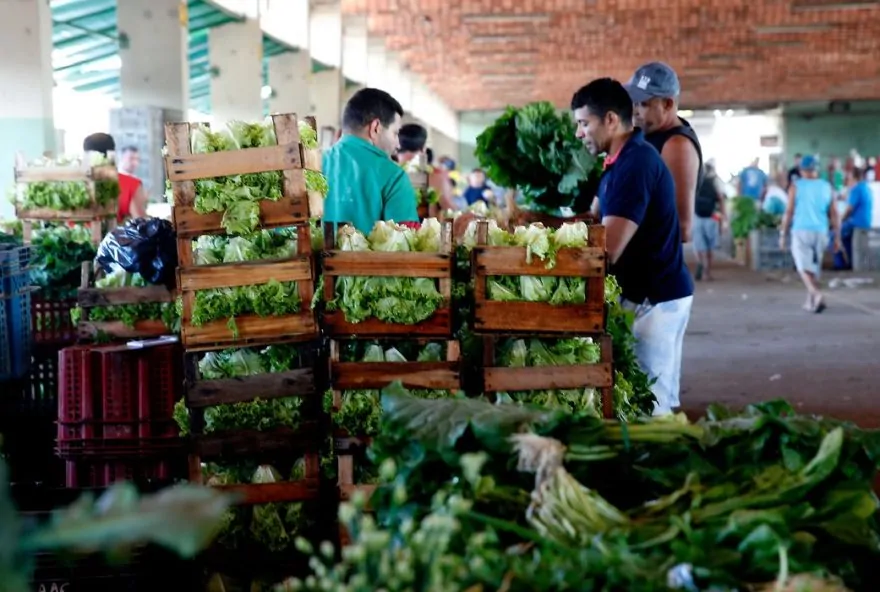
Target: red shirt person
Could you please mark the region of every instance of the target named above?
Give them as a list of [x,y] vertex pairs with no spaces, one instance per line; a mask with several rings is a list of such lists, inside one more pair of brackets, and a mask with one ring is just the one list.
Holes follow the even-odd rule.
[[[119,168],[119,179],[120,191],[118,203],[117,221],[121,223],[128,217],[137,218],[146,217],[146,209],[147,197],[141,181],[133,175],[139,163],[139,152],[136,147],[128,146],[121,150]],[[115,152],[115,140],[107,133],[95,133],[86,137],[83,143],[83,152],[97,152],[106,156],[111,152]]]

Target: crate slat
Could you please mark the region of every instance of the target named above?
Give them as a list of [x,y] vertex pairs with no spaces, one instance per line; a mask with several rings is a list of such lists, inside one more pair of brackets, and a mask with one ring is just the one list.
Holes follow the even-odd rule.
[[346,320],[344,314],[338,311],[324,313],[322,325],[330,335],[341,337],[376,337],[389,336],[412,337],[434,337],[441,338],[448,337],[452,332],[452,316],[449,308],[440,308],[428,319],[419,323],[410,325],[387,323],[375,318],[370,318],[358,323],[351,323]]
[[[175,205],[172,211],[172,219],[179,239],[192,239],[202,235],[225,234],[225,230],[222,225],[223,212],[215,212],[203,214],[197,213],[193,207],[188,205]],[[267,229],[291,226],[306,219],[308,215],[296,199],[282,197],[279,201],[264,200],[259,202],[260,218],[260,228]]]
[[27,209],[21,208],[17,206],[15,210],[17,218],[23,220],[34,220],[51,221],[60,220],[76,222],[90,222],[98,219],[111,218],[116,218],[117,214],[117,206],[116,202],[112,202],[103,206],[95,206],[91,208],[67,211],[65,210],[55,210],[47,208]]
[[174,301],[174,293],[163,286],[148,286],[143,287],[93,288],[79,288],[77,296],[78,305],[83,308],[160,302],[161,303],[169,303]]
[[240,484],[213,486],[213,488],[240,496],[239,505],[253,505],[277,502],[291,502],[313,500],[319,498],[319,488],[318,479],[305,479],[300,481],[272,483],[248,484]]
[[188,181],[227,176],[268,172],[302,167],[303,161],[300,144],[290,144],[228,151],[170,156],[165,157],[169,181]]
[[297,396],[303,397],[315,395],[315,376],[312,368],[303,368],[279,373],[269,373],[245,377],[214,380],[199,380],[187,385],[186,403],[189,408],[201,408],[224,404],[247,402],[257,397],[264,400],[277,398]]
[[605,277],[605,252],[603,248],[590,247],[579,249],[563,249],[558,252],[555,264],[552,268],[548,268],[546,262],[534,257],[530,262],[526,262],[527,250],[523,247],[504,247],[476,246],[474,250],[478,274],[484,276],[525,276],[582,277]]
[[334,251],[324,254],[323,271],[324,276],[367,276],[429,278],[445,278],[449,276],[452,264],[450,255],[442,253],[404,252],[373,252]]
[[103,335],[120,339],[127,339],[155,337],[171,334],[173,332],[160,320],[140,320],[135,322],[134,327],[130,327],[121,321],[80,321],[77,326],[78,337],[86,339],[93,339]]
[[260,261],[226,264],[195,266],[179,269],[179,285],[181,290],[199,290],[264,284],[274,280],[280,282],[312,281],[312,261],[307,257],[297,259],[278,261]]
[[[219,319],[198,327],[187,324],[182,325],[182,335],[184,343],[189,351],[199,347],[213,349],[224,346],[233,347],[248,347],[292,340],[296,335],[301,339],[312,338],[317,332],[317,326],[313,314],[309,310],[291,315],[261,317],[257,315],[245,315],[234,318],[238,333],[237,338],[228,326],[228,319]],[[308,303],[304,303],[304,307],[308,308]]]
[[569,334],[594,334],[601,333],[604,327],[604,309],[596,309],[594,305],[587,304],[579,305],[554,306],[547,303],[531,302],[507,302],[484,300],[475,302],[474,331],[488,333],[530,332],[540,334],[564,333]]
[[266,454],[305,452],[314,448],[319,440],[316,436],[317,426],[306,423],[298,429],[284,427],[266,431],[246,430],[216,432],[209,435],[193,436],[193,449],[197,456],[203,460],[231,459]]
[[457,362],[334,362],[331,368],[331,379],[334,388],[342,390],[363,389],[380,389],[397,380],[401,381],[406,388],[437,389],[457,390],[461,388],[461,377]]
[[20,183],[47,182],[87,182],[97,180],[111,180],[118,179],[118,171],[114,165],[100,165],[98,166],[79,166],[16,167],[15,171],[15,182]]

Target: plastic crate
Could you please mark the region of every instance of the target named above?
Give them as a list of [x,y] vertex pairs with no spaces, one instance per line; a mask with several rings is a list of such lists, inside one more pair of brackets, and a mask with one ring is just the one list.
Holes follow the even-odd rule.
[[14,282],[24,276],[27,284],[28,277],[27,268],[30,260],[31,252],[31,246],[16,246],[8,244],[0,244],[0,291],[4,294],[13,294],[20,291],[21,287],[16,287]]
[[83,460],[65,461],[65,486],[69,488],[94,488],[107,487],[119,481],[139,482],[160,481],[167,481],[172,478],[172,461],[165,459],[128,459],[124,460],[102,461]]
[[27,284],[27,274],[21,274],[3,279],[4,283],[10,282],[17,288],[17,292],[7,293],[0,298],[0,381],[14,380],[25,375],[30,367],[33,334],[31,323],[31,296]]
[[124,346],[75,346],[62,349],[59,355],[58,452],[63,457],[99,456],[103,459],[169,453],[179,445],[178,428],[173,419],[174,405],[182,388],[181,356],[179,344],[170,344],[131,350]]
[[31,313],[33,336],[33,343],[38,344],[67,345],[75,343],[77,338],[76,327],[73,323],[70,315],[71,311],[77,304],[76,299],[52,300],[45,300],[37,293],[32,297]]

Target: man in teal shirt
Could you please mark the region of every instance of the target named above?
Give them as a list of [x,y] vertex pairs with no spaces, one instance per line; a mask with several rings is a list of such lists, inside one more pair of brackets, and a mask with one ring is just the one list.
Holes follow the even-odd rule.
[[324,222],[350,223],[363,233],[369,233],[377,221],[394,221],[400,223],[418,223],[415,191],[405,171],[390,158],[399,148],[398,136],[404,111],[399,102],[386,92],[372,88],[365,88],[355,93],[345,106],[343,117],[343,133],[338,142],[325,152],[322,165],[329,187],[325,205]]

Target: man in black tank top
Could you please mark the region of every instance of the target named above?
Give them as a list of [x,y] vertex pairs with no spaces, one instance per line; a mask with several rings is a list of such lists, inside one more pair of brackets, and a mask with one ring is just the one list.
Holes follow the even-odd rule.
[[702,178],[703,158],[699,140],[689,123],[677,115],[680,83],[675,71],[665,63],[653,62],[638,68],[626,87],[634,104],[634,124],[643,129],[646,141],[657,149],[672,174],[676,188],[676,202],[683,242],[691,242],[695,199]]

